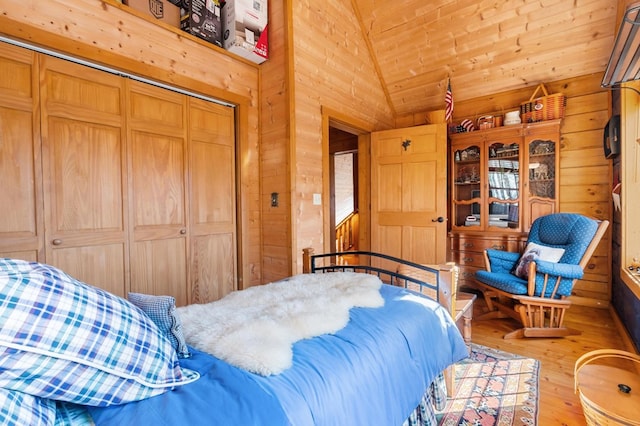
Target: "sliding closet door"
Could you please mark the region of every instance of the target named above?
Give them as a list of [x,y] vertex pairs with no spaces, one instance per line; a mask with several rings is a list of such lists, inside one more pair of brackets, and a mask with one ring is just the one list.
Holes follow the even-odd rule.
[[136,292],[174,296],[179,306],[188,303],[188,239],[189,235],[187,201],[187,96],[134,81],[128,81],[128,117],[129,170],[131,194],[130,206],[132,230],[131,255],[131,291]]
[[6,204],[0,224],[0,255],[49,263],[88,283],[125,297],[131,291],[175,296],[178,305],[215,300],[238,288],[235,124],[234,109],[7,44],[0,43],[0,136],[0,197]]
[[232,291],[237,289],[237,254],[235,163],[235,139],[234,112],[231,108],[191,98],[189,104],[190,174],[191,248],[191,275],[192,303],[203,303],[218,299]]
[[40,80],[44,194],[44,209],[46,228],[45,250],[47,262],[86,282],[123,296],[127,287],[127,245],[125,205],[123,201],[127,197],[125,185],[125,153],[123,141],[124,111],[123,78],[49,56],[40,55],[41,70]]
[[0,221],[0,257],[10,257],[33,261],[41,261],[45,257],[42,242],[43,234],[43,216],[40,207],[42,203],[42,180],[40,162],[39,118],[37,114],[39,103],[37,59],[36,53],[0,42],[0,112],[0,200],[3,200],[2,217]]

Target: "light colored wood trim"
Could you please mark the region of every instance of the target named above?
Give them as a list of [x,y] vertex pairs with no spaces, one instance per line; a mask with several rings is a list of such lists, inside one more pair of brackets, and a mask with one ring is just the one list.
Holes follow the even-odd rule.
[[[322,169],[323,191],[322,189],[323,216],[326,220],[323,220],[323,252],[327,253],[335,251],[335,245],[330,237],[331,233],[331,221],[329,220],[331,207],[330,200],[330,177],[329,128],[333,127],[351,134],[358,135],[358,150],[359,154],[358,158],[359,182],[359,195],[366,190],[370,186],[363,183],[370,181],[363,179],[363,174],[369,175],[369,155],[360,155],[360,150],[365,147],[361,140],[368,142],[370,133],[373,129],[368,124],[357,119],[346,115],[323,105],[321,108],[322,122]],[[365,199],[359,198],[359,203],[361,215],[360,219],[360,232],[364,232],[368,235],[368,229],[369,196]],[[360,250],[369,250],[369,247],[365,245],[359,245]],[[367,154],[369,151],[369,143],[366,144]]]
[[358,246],[360,250],[367,251],[371,249],[371,211],[370,207],[371,201],[370,185],[371,179],[371,133],[363,134],[358,137],[358,169],[359,177],[358,194],[359,198],[358,202],[359,210],[359,230],[358,235],[359,239]]
[[[248,235],[244,235],[250,230],[249,222],[250,218],[249,212],[250,210],[249,188],[251,179],[250,178],[252,164],[247,160],[251,154],[249,143],[248,133],[241,129],[247,129],[249,125],[249,110],[248,101],[245,99],[237,104],[235,117],[236,153],[238,160],[236,163],[236,197],[237,215],[236,219],[237,227],[237,267],[238,275],[237,279],[238,291],[250,286],[253,280],[251,276],[250,249]],[[262,252],[259,257],[262,258]]]
[[296,92],[294,58],[293,4],[294,0],[283,0],[285,30],[285,87],[287,99],[286,99],[288,115],[285,119],[288,120],[289,160],[287,164],[288,169],[286,174],[289,176],[290,192],[289,236],[290,240],[290,265],[289,273],[296,273],[299,269],[297,264],[300,250],[297,243],[298,225],[296,219],[296,210],[301,203],[297,196],[297,180],[295,163],[297,159],[296,116]]

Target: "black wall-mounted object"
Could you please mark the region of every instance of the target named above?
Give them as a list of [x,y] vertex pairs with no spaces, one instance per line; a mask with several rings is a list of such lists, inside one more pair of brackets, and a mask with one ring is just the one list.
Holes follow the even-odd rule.
[[620,153],[620,115],[613,115],[609,120],[604,130],[603,139],[603,144],[604,154],[606,158],[612,158],[616,156]]

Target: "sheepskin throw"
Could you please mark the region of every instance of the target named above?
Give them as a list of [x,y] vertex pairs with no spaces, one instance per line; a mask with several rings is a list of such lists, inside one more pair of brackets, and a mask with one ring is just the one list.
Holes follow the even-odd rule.
[[265,376],[281,373],[292,365],[293,344],[299,340],[336,332],[346,326],[349,320],[349,312],[352,307],[381,307],[385,303],[379,291],[382,283],[378,277],[367,274],[347,272],[320,274],[302,274],[284,280],[231,293],[222,299],[206,304],[197,304],[177,308],[187,343],[195,348],[213,355],[237,367]]

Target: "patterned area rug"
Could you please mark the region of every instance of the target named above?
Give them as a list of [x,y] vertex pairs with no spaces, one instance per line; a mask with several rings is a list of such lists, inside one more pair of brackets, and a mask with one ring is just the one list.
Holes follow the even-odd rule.
[[537,425],[538,409],[539,361],[475,344],[471,344],[471,357],[458,363],[455,369],[456,378],[454,396],[448,400],[445,410],[438,415],[439,424],[448,426],[461,425],[488,426],[493,425],[506,426]]

